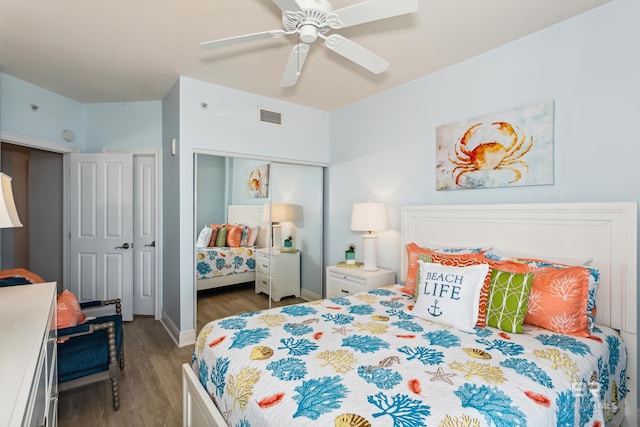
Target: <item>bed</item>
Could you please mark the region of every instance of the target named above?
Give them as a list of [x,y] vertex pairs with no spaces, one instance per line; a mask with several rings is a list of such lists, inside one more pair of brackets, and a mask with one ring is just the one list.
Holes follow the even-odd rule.
[[412,241],[420,245],[436,242],[458,247],[490,244],[501,249],[566,258],[592,258],[591,265],[600,272],[595,326],[590,338],[569,336],[526,324],[522,334],[509,333],[490,327],[462,330],[412,318],[408,308],[416,303],[395,285],[360,294],[237,316],[209,323],[199,335],[192,363],[183,365],[184,425],[358,425],[362,426],[477,425],[604,425],[637,425],[636,375],[636,274],[637,208],[635,203],[412,206],[401,207],[401,280],[405,279],[408,263],[405,246]]
[[[265,228],[261,226],[254,246],[233,248],[225,247],[196,247],[196,272],[197,290],[202,290],[255,281],[255,249],[266,246],[267,233]],[[227,222],[233,224],[241,224],[262,225],[263,205],[229,205]]]

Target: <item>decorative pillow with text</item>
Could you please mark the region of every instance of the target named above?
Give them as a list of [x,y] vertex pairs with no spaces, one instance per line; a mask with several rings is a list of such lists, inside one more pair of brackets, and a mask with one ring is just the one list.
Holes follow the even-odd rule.
[[465,331],[473,331],[478,319],[480,293],[486,276],[489,270],[489,264],[481,264],[464,267],[445,266],[440,264],[425,262],[419,259],[420,279],[417,291],[418,296],[412,312],[415,316]]

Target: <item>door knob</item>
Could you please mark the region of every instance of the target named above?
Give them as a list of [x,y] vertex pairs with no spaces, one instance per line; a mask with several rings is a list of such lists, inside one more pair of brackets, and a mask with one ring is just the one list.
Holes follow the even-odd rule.
[[155,247],[156,245],[155,246],[155,241],[154,241],[150,244],[146,244],[145,247]]
[[129,249],[130,246],[129,243],[125,243],[121,246],[118,246],[114,249]]

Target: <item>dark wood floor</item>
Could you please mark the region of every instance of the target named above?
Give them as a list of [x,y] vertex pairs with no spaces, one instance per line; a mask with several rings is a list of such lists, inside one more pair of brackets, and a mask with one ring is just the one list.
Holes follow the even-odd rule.
[[[118,412],[113,411],[111,403],[111,390],[109,381],[103,381],[60,393],[58,422],[60,427],[101,426],[127,427],[144,426],[180,426],[182,422],[182,392],[181,365],[186,362],[190,362],[194,346],[177,347],[159,321],[155,321],[152,317],[136,316],[132,322],[124,322],[126,368],[120,377],[120,392],[121,406]],[[245,312],[261,310],[269,307],[267,295],[255,293],[253,284],[230,287],[225,290],[211,290],[199,292],[197,320],[197,329],[198,333],[208,321]],[[299,298],[289,297],[277,302],[272,302],[272,306],[289,305],[305,301]]]

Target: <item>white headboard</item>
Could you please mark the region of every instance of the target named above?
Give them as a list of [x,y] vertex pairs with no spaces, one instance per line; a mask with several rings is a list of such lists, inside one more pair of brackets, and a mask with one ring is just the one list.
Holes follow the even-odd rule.
[[542,256],[570,258],[593,258],[591,265],[600,271],[600,283],[597,295],[597,322],[619,330],[628,347],[629,355],[628,372],[630,379],[626,410],[633,414],[632,422],[636,420],[637,373],[636,308],[637,281],[637,203],[633,202],[612,203],[534,204],[435,206],[405,206],[401,208],[401,280],[405,278],[407,266],[407,254],[404,246],[412,241],[424,247],[429,243],[456,246],[490,246],[518,253]]
[[228,215],[227,222],[234,224],[236,223],[243,224],[259,225],[260,227],[259,233],[254,246],[261,247],[267,247],[267,230],[262,220],[263,216],[263,205],[228,205]]

